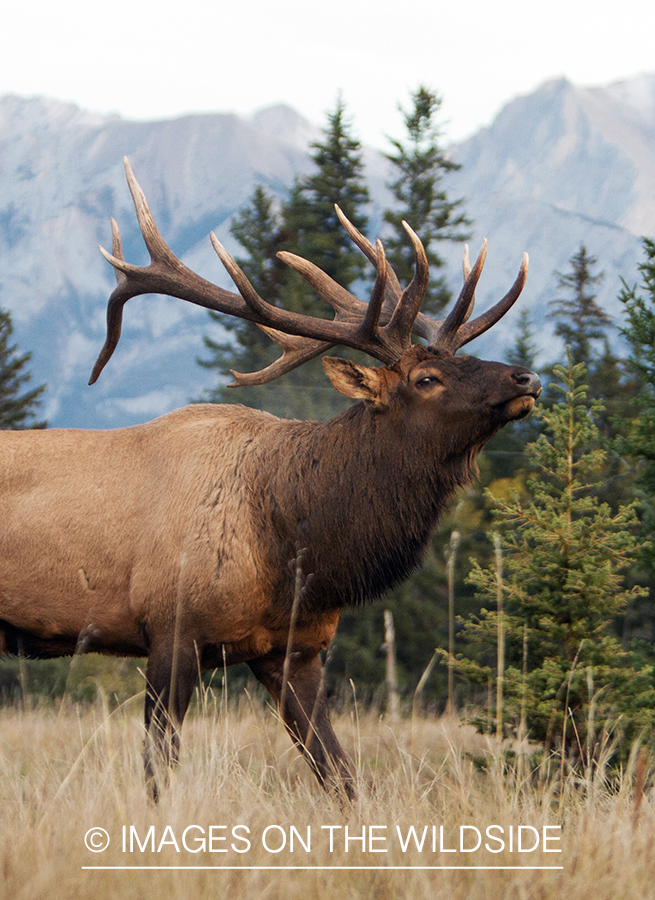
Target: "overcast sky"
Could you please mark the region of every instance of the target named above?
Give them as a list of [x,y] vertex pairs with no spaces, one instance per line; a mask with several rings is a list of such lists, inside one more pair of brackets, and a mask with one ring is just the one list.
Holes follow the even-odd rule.
[[43,94],[101,112],[117,112],[129,118],[159,118],[200,111],[233,111],[244,114],[273,103],[286,102],[320,125],[341,90],[358,136],[367,143],[384,148],[386,135],[403,134],[397,108],[421,82],[441,92],[447,138],[460,139],[490,121],[502,105],[513,96],[529,92],[548,79],[564,75],[581,86],[604,84],[655,69],[655,3],[651,0],[469,0],[465,3],[454,0],[333,0],[316,4],[308,0],[237,0],[107,0],[101,3],[88,0],[23,0],[4,5],[0,34],[0,93]]

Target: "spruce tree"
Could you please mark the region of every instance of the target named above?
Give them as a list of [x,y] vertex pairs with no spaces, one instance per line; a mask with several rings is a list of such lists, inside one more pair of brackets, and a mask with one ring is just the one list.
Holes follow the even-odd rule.
[[625,308],[626,324],[622,331],[630,346],[628,365],[633,377],[633,412],[631,416],[622,415],[623,435],[618,441],[620,451],[631,455],[636,461],[636,483],[641,507],[642,525],[641,531],[644,544],[642,557],[652,576],[655,571],[655,240],[644,239],[645,260],[639,267],[642,280],[641,287],[624,285],[619,297]]
[[560,297],[550,302],[550,317],[557,320],[555,332],[569,348],[574,363],[584,363],[588,370],[593,368],[595,360],[592,354],[595,342],[603,342],[611,319],[597,303],[594,288],[604,279],[604,272],[594,273],[593,270],[597,263],[596,257],[589,255],[583,243],[580,248],[570,259],[571,271],[564,273],[556,272],[558,290],[573,296]]
[[388,185],[397,202],[393,209],[385,211],[384,219],[394,230],[385,241],[385,249],[389,260],[403,286],[410,282],[414,271],[414,249],[401,223],[404,218],[422,240],[433,274],[423,307],[425,311],[433,313],[441,311],[451,299],[444,277],[436,274],[444,265],[444,260],[438,255],[435,245],[442,240],[464,240],[468,237],[467,228],[472,224],[462,210],[463,199],[449,200],[442,183],[444,177],[448,172],[458,170],[460,166],[448,158],[441,146],[442,128],[437,119],[442,101],[436,92],[421,85],[412,95],[412,108],[408,111],[401,109],[406,130],[406,140],[390,140],[395,151],[386,155],[392,165],[394,177]]
[[[570,258],[571,270],[565,273],[556,272],[558,290],[569,296],[561,296],[550,303],[550,317],[556,320],[555,332],[570,350],[574,363],[583,363],[586,367],[589,398],[601,400],[604,408],[598,423],[604,435],[610,439],[616,434],[612,422],[621,411],[629,395],[630,387],[626,384],[620,360],[612,350],[608,334],[614,326],[611,318],[598,304],[595,289],[603,281],[604,273],[596,271],[597,259],[589,253],[582,243],[580,249]],[[608,460],[607,481],[618,473],[608,471],[616,461]],[[546,404],[551,400],[548,389],[544,398]]]
[[38,409],[41,396],[45,390],[45,385],[29,390],[23,390],[31,380],[31,374],[25,369],[31,358],[31,354],[27,353],[20,355],[16,344],[11,343],[13,328],[10,313],[0,308],[0,429],[43,428],[47,423],[37,421]]
[[[336,202],[358,229],[365,231],[368,221],[363,209],[368,200],[368,190],[364,181],[360,143],[353,136],[343,101],[340,97],[333,112],[329,112],[322,140],[313,143],[311,156],[315,169],[312,174],[296,180],[285,203],[276,212],[273,200],[261,187],[256,189],[249,205],[237,215],[231,230],[246,252],[238,261],[263,298],[295,312],[321,317],[331,317],[333,311],[319,299],[305,280],[278,260],[274,254],[279,250],[290,250],[308,259],[321,268],[343,287],[350,288],[366,271],[367,262],[342,229],[334,208]],[[285,417],[327,418],[349,405],[348,401],[334,391],[325,376],[320,360],[316,359],[268,384],[255,387],[228,388],[223,385],[207,393],[206,398],[214,402],[236,402],[261,408]],[[222,344],[204,339],[212,357],[199,363],[207,368],[247,372],[264,368],[282,352],[254,324],[246,322],[230,323],[218,316],[236,339]]]
[[[603,472],[605,452],[595,420],[601,410],[599,402],[588,403],[584,364],[575,364],[570,355],[568,366],[554,366],[554,387],[561,399],[548,410],[538,412],[545,432],[527,449],[534,469],[525,492],[502,500],[492,497],[502,556],[502,579],[496,564],[483,567],[475,562],[470,577],[484,605],[479,615],[466,620],[462,635],[468,650],[458,658],[461,671],[472,681],[485,687],[500,667],[496,654],[498,629],[502,626],[505,636],[504,674],[505,718],[517,731],[523,719],[530,738],[575,755],[581,746],[594,744],[596,726],[614,727],[621,718],[621,727],[631,738],[655,724],[655,697],[651,670],[636,671],[631,655],[623,650],[612,628],[616,619],[644,589],[625,587],[624,574],[637,555],[634,504],[622,505],[615,513],[596,497],[596,486]],[[503,611],[499,616],[498,597],[503,599]]]
[[507,362],[512,365],[516,366],[520,366],[533,371],[535,370],[538,350],[535,340],[529,311],[525,308],[520,311],[518,330],[514,346],[507,352]]
[[314,262],[343,287],[348,288],[368,272],[368,263],[341,227],[334,207],[335,203],[362,233],[367,231],[368,218],[363,209],[370,201],[368,189],[364,180],[364,167],[360,143],[353,135],[352,124],[347,115],[343,100],[339,96],[334,110],[328,113],[323,139],[311,144],[314,172],[298,181],[284,209],[284,225],[289,249],[302,255]]

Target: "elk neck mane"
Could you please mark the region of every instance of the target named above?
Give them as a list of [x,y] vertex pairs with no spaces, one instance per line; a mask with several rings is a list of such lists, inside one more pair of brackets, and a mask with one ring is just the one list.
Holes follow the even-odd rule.
[[[477,446],[457,456],[447,452],[448,437],[444,432],[441,442],[432,429],[428,438],[406,433],[406,421],[393,409],[378,411],[365,402],[359,402],[328,422],[280,422],[279,446],[268,448],[271,456],[263,470],[267,472],[268,517],[282,541],[279,547],[289,561],[301,549],[307,549],[303,569],[312,576],[307,592],[307,603],[323,608],[356,605],[378,597],[403,579],[420,564],[430,533],[458,487],[468,484],[476,470]],[[286,466],[275,464],[278,451]]]

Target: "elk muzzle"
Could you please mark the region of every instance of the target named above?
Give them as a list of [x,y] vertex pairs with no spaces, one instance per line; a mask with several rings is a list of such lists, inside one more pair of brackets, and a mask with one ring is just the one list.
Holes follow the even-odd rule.
[[511,374],[511,380],[516,389],[517,396],[499,405],[498,410],[508,422],[522,419],[532,411],[535,402],[542,390],[540,379],[536,374],[524,369],[516,369]]

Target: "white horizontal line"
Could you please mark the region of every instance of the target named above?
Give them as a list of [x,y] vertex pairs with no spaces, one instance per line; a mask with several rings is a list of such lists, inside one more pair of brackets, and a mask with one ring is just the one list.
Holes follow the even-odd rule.
[[223,870],[229,871],[240,870],[263,870],[267,871],[284,870],[300,871],[305,870],[320,871],[329,870],[379,870],[386,871],[401,870],[405,871],[442,870],[563,870],[564,866],[337,866],[238,866],[199,866],[83,866],[81,870]]

